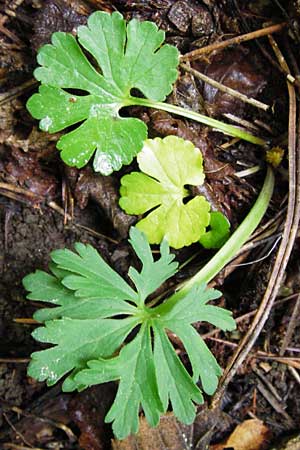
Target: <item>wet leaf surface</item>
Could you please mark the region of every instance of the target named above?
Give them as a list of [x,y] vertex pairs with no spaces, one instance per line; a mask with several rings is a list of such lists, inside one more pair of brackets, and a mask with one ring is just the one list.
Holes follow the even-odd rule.
[[[218,53],[210,57],[210,62],[204,68],[202,64],[194,63],[194,67],[209,77],[219,82],[225,86],[229,87],[252,98],[256,98],[262,91],[267,83],[266,77],[259,73],[259,66],[251,54],[240,47]],[[237,116],[242,116],[245,111],[245,104],[228,94],[220,91],[216,88],[204,82],[203,91],[203,96],[206,103],[206,107],[211,115],[220,115],[226,113],[231,113]]]
[[[58,193],[58,181],[52,174],[43,168],[37,158],[30,154],[23,153],[21,150],[16,149],[12,149],[11,155],[4,163],[4,178],[7,182],[22,186],[28,189],[31,193],[35,194],[42,201],[54,199]],[[36,201],[38,201],[37,197]]]

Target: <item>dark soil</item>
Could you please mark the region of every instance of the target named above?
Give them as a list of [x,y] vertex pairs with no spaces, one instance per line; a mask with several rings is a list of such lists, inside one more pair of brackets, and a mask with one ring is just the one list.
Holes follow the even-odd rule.
[[[32,78],[37,49],[48,41],[53,31],[74,31],[93,10],[121,11],[127,19],[135,17],[154,21],[167,32],[167,40],[177,46],[181,53],[239,34],[261,28],[263,23],[287,20],[285,14],[297,25],[300,9],[297,2],[283,2],[286,13],[269,1],[223,1],[127,0],[23,0],[16,1],[2,0],[0,7],[0,223],[0,448],[81,449],[87,450],[110,449],[113,436],[109,425],[104,425],[104,417],[113,400],[116,387],[113,383],[72,394],[62,394],[59,385],[50,389],[27,376],[26,368],[31,352],[41,348],[29,335],[36,325],[30,320],[37,305],[25,299],[22,278],[37,268],[46,270],[51,250],[66,247],[71,248],[76,241],[92,244],[117,271],[125,277],[132,258],[126,239],[129,227],[137,220],[122,212],[118,206],[119,177],[134,166],[122,168],[121,173],[106,178],[94,174],[91,167],[78,170],[65,167],[54,147],[59,135],[51,136],[37,130],[37,124],[25,109],[26,101],[37,85],[22,85]],[[237,424],[254,417],[263,420],[270,432],[265,448],[271,448],[272,443],[299,431],[300,409],[299,355],[300,351],[299,324],[295,329],[285,354],[290,360],[285,363],[267,355],[278,356],[294,307],[296,296],[300,289],[299,234],[277,302],[255,347],[228,388],[223,401],[223,412],[213,420],[206,411],[200,414],[193,428],[183,429],[168,422],[167,434],[173,436],[190,434],[191,448],[203,448],[196,445],[206,431],[203,422],[210,428],[211,443],[225,439]],[[255,124],[262,136],[286,147],[288,104],[286,85],[266,38],[258,42],[276,63],[272,66],[255,41],[240,45],[195,63],[194,68],[237,90],[272,105],[273,112],[264,113],[198,82],[187,73],[182,73],[168,101],[226,120],[222,114],[230,113]],[[238,142],[223,148],[231,139],[200,126],[172,117],[166,113],[133,108],[131,113],[148,123],[150,137],[174,134],[193,141],[204,154],[207,177],[204,187],[195,188],[194,194],[206,195],[214,209],[224,211],[234,228],[240,223],[257,195],[262,182],[262,174],[240,179],[234,173],[263,162],[262,150],[250,144]],[[255,262],[220,274],[215,281],[224,294],[220,303],[239,317],[259,307],[273,265],[276,240],[282,229],[282,216],[268,240],[244,255],[238,263]],[[248,328],[253,314],[239,322],[238,330],[230,334],[217,333],[206,340],[222,367],[226,366],[235,348]],[[276,192],[265,222],[278,214],[286,204],[288,161],[284,160],[277,174]],[[196,246],[175,252],[182,263],[197,252],[197,256],[176,278],[175,283],[191,276],[211,254]],[[277,37],[284,50],[299,54],[296,30],[291,38],[285,31]],[[171,447],[149,447],[137,442],[114,448],[183,448],[167,441]],[[199,324],[199,331],[204,334],[213,330]],[[9,101],[2,102],[2,94],[12,92]],[[3,183],[23,190],[6,190]],[[74,215],[71,219],[73,199],[75,203]],[[207,425],[217,421],[217,428]]]

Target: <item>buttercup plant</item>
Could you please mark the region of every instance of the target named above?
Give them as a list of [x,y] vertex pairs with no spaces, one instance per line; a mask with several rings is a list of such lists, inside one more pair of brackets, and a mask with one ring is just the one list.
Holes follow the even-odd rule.
[[[51,385],[67,375],[62,386],[63,391],[81,390],[91,385],[119,379],[119,389],[115,400],[105,420],[113,423],[113,432],[120,439],[138,431],[138,415],[141,406],[150,425],[158,425],[160,415],[166,411],[170,402],[175,415],[185,424],[192,423],[195,417],[196,405],[204,401],[198,384],[201,380],[202,390],[211,395],[215,391],[221,370],[216,360],[192,325],[195,321],[206,321],[224,330],[231,330],[236,327],[230,312],[207,303],[221,295],[218,291],[206,288],[207,283],[229,262],[257,226],[267,208],[273,191],[274,180],[273,171],[269,169],[260,195],[246,218],[219,251],[198,273],[161,304],[151,308],[147,304],[148,297],[165,281],[176,273],[178,266],[169,250],[167,242],[163,241],[160,248],[161,258],[154,262],[149,244],[144,234],[134,227],[130,232],[130,243],[143,265],[140,272],[131,266],[128,274],[134,285],[134,289],[108,266],[93,247],[79,243],[75,245],[76,253],[66,249],[52,252],[50,269],[53,275],[39,271],[24,277],[24,287],[31,293],[27,296],[31,300],[48,302],[56,307],[40,309],[35,313],[34,318],[45,325],[33,331],[33,337],[40,342],[54,344],[51,348],[33,353],[28,372],[30,376]],[[174,332],[182,341],[192,365],[192,376],[188,373],[175,351],[167,335],[168,330]],[[135,337],[130,342],[126,340],[133,331]]]
[[[129,241],[141,263],[140,271],[131,266],[128,273],[130,284],[113,270],[91,245],[75,244],[75,252],[65,249],[51,252],[50,274],[39,270],[23,279],[24,286],[29,292],[28,299],[48,303],[53,307],[39,309],[33,317],[43,325],[33,332],[33,337],[40,342],[52,344],[51,348],[33,353],[28,372],[30,376],[51,386],[64,378],[62,389],[67,392],[114,380],[119,382],[116,398],[106,417],[106,422],[111,422],[115,436],[121,439],[138,430],[140,408],[151,426],[156,426],[170,405],[176,417],[185,424],[193,423],[197,405],[203,403],[203,392],[212,395],[216,389],[221,370],[216,360],[192,324],[203,320],[227,331],[235,329],[235,323],[230,312],[207,303],[221,295],[219,291],[207,288],[207,284],[236,254],[258,225],[268,206],[273,192],[274,178],[272,170],[268,169],[262,190],[246,218],[215,255],[195,276],[177,288],[174,294],[158,303],[158,298],[149,299],[162,284],[177,272],[178,266],[169,250],[169,244],[188,244],[182,235],[187,228],[186,223],[178,234],[167,228],[151,230],[155,223],[148,214],[148,225],[143,228],[152,243],[164,238],[160,246],[160,258],[155,261],[146,235],[137,228],[131,228]],[[170,45],[163,45],[164,35],[153,23],[133,20],[127,24],[119,13],[96,12],[90,16],[87,26],[78,27],[78,40],[68,33],[54,33],[51,44],[41,47],[38,57],[39,66],[34,75],[42,84],[39,91],[28,100],[28,109],[34,117],[41,120],[40,127],[46,131],[55,132],[82,122],[79,127],[61,137],[57,145],[65,162],[79,168],[84,166],[95,152],[94,169],[106,175],[128,163],[141,151],[147,136],[147,127],[140,119],[120,117],[119,112],[124,106],[139,105],[161,109],[194,119],[237,137],[262,145],[263,141],[232,126],[162,102],[171,91],[177,77],[178,51]],[[185,185],[203,182],[201,153],[189,142],[180,140],[185,153],[187,167],[182,164],[171,166],[166,155],[156,159],[164,165],[163,170],[153,163],[160,152],[161,140],[146,140],[147,153],[138,157],[142,173],[132,174],[123,179],[121,205],[131,209],[130,198],[141,179],[159,193],[151,207],[158,206],[166,216],[176,203],[175,212],[188,210],[189,203],[183,208],[181,204],[186,194]],[[192,242],[200,239],[209,249],[221,245],[228,236],[220,216],[209,217],[209,206],[204,198],[193,199],[197,214],[205,212],[196,232],[193,226],[187,239]],[[175,333],[181,340],[191,364],[190,373],[184,366],[169,339],[169,332]],[[86,57],[83,50],[92,55],[102,73],[96,70]],[[137,88],[146,98],[134,97],[131,91]],[[87,91],[87,95],[72,94],[68,89]],[[149,210],[148,205],[136,205],[145,212]],[[195,171],[189,169],[189,161],[195,164]],[[204,232],[210,222],[211,230]]]

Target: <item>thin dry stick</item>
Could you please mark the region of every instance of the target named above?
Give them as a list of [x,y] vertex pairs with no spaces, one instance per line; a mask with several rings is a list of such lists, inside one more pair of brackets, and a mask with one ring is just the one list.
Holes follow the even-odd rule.
[[11,406],[13,407],[8,408],[19,415],[23,415],[25,417],[40,421],[46,423],[48,423],[54,427],[58,428],[65,432],[65,433],[71,442],[73,442],[77,441],[77,438],[71,429],[63,423],[59,422],[47,417],[30,413],[16,406]]
[[3,94],[0,94],[0,106],[12,100],[22,94],[23,92],[37,84],[37,80],[31,79],[21,84],[23,85],[18,86]]
[[32,318],[16,318],[12,320],[16,323],[17,323],[29,325],[35,325],[39,323],[39,322]]
[[21,187],[15,186],[15,185],[3,182],[0,182],[0,189],[4,189],[9,191],[12,192],[21,194],[28,197],[34,198],[36,199],[41,197],[39,195],[32,192],[27,189]]
[[[300,369],[300,358],[290,357],[281,357],[274,354],[270,354],[260,350],[259,349],[256,353],[250,354],[251,358],[262,359],[273,360],[286,365],[296,368]],[[208,339],[214,341],[229,347],[236,348],[238,349],[239,345],[239,344],[228,341],[218,338],[213,337],[209,337]]]
[[222,115],[226,118],[230,120],[239,126],[245,128],[245,129],[249,129],[257,132],[259,130],[257,126],[247,120],[241,118],[230,113],[225,113]]
[[281,403],[263,384],[261,381],[258,381],[257,386],[257,388],[259,391],[263,396],[276,412],[280,414],[286,419],[287,423],[290,428],[294,428],[295,427],[295,423],[293,419],[288,415],[281,405]]
[[274,25],[264,28],[242,35],[240,35],[225,41],[215,43],[190,52],[186,54],[181,56],[181,60],[187,60],[191,61],[196,59],[205,54],[210,53],[215,50],[223,49],[231,45],[235,45],[251,40],[255,39],[278,32],[282,30],[287,26],[286,22]]
[[[87,227],[78,223],[73,221],[72,224],[77,228],[83,229],[93,236],[97,237],[98,238],[105,239],[115,244],[119,244],[119,241],[116,240],[112,238]],[[72,216],[64,211],[65,210],[53,201],[51,201],[47,203],[49,207],[68,219],[68,220],[72,221]]]
[[192,74],[194,77],[199,79],[223,92],[224,92],[238,99],[243,102],[264,110],[267,111],[270,107],[270,106],[251,97],[250,98],[236,90],[226,86],[215,80],[194,69],[190,67],[186,64],[182,63],[180,67],[186,71]]
[[31,200],[24,198],[23,199],[20,195],[10,191],[4,189],[0,189],[0,195],[7,197],[24,204],[28,206],[29,205],[33,206]]
[[14,363],[18,364],[19,363],[28,363],[30,360],[30,358],[0,358],[0,363],[6,363],[4,364]]
[[285,335],[279,352],[280,356],[283,356],[286,351],[287,347],[288,347],[293,335],[295,329],[298,324],[300,311],[300,293],[297,298],[291,318],[289,322],[287,330]]
[[9,419],[5,413],[3,413],[3,416],[8,424],[20,439],[27,445],[32,448],[32,446],[30,442],[26,440],[26,439],[21,432],[18,431]]
[[[212,403],[212,407],[218,407],[228,385],[251,350],[265,323],[268,318],[276,297],[280,288],[280,286],[297,233],[300,215],[300,203],[296,201],[299,195],[300,185],[299,174],[300,176],[300,156],[296,159],[296,96],[294,87],[289,83],[287,83],[289,95],[289,191],[287,215],[281,242],[270,278],[269,282],[260,306],[248,331],[242,340],[226,369],[223,376],[220,381],[220,385],[213,398]],[[273,38],[270,37],[272,46],[279,62],[286,71],[290,71],[284,59]],[[298,185],[296,187],[297,175],[298,174]],[[298,147],[298,154],[300,155],[300,150]]]
[[3,449],[7,449],[22,450],[46,450],[39,447],[29,447],[12,443],[3,443]]

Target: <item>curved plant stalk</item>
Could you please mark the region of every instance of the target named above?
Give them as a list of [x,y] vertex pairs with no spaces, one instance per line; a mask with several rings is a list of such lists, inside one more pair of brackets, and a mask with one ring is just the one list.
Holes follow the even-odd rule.
[[268,144],[264,139],[253,135],[237,127],[209,117],[193,111],[174,105],[168,103],[160,102],[153,101],[145,98],[140,98],[132,97],[128,100],[128,104],[123,106],[136,105],[143,106],[157,109],[172,113],[195,121],[211,127],[225,134],[238,138],[256,145],[265,146]]
[[274,176],[272,168],[268,167],[264,183],[261,191],[255,203],[244,220],[223,246],[196,275],[182,285],[181,292],[186,292],[195,284],[207,283],[212,280],[237,253],[257,227],[265,213],[272,197],[274,185]]

